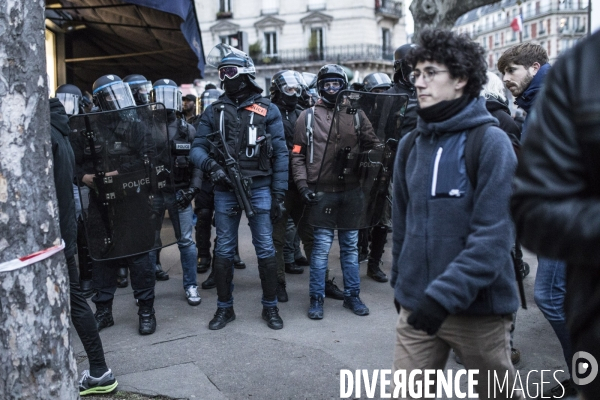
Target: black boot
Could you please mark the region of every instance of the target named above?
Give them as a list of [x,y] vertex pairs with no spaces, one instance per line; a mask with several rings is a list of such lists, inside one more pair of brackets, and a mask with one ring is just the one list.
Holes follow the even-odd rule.
[[301,274],[304,272],[304,268],[301,267],[296,265],[295,263],[285,263],[285,272],[291,274]]
[[235,270],[236,269],[245,269],[246,267],[245,263],[242,261],[239,255],[237,248],[236,249],[236,255],[235,253],[233,260]]
[[218,308],[213,318],[209,323],[209,330],[218,330],[224,328],[227,324],[227,323],[231,322],[236,319],[235,313],[233,307],[227,308]]
[[263,308],[262,315],[263,320],[267,321],[268,327],[275,330],[283,329],[283,322],[278,312],[279,311],[277,307],[266,307],[268,308]]
[[206,289],[212,289],[216,287],[216,284],[214,274],[214,268],[213,268],[210,273],[206,280],[201,284],[202,289],[208,290]]
[[210,255],[207,257],[200,257],[198,258],[197,269],[197,273],[201,274],[205,273],[209,270],[211,265],[212,258]]
[[112,314],[112,302],[107,303],[96,303],[96,312],[94,315],[97,324],[98,332],[99,332],[103,329],[114,325],[114,322]]
[[288,302],[289,298],[286,289],[286,285],[285,281],[279,281],[277,287],[277,296],[278,302]]
[[149,300],[138,300],[139,307],[138,311],[139,319],[139,333],[142,335],[149,335],[154,333],[156,329],[155,311],[153,307],[153,303],[154,299]]
[[381,261],[373,259],[370,258],[368,264],[367,271],[367,275],[377,282],[381,282],[382,283],[388,282],[388,279],[386,275],[380,268]]
[[310,266],[310,262],[309,261],[306,257],[303,256],[295,260],[295,264],[298,266],[305,267]]
[[169,276],[162,268],[161,264],[157,263],[156,265],[155,263],[155,272],[156,280],[159,281],[164,281],[169,280]]
[[343,291],[339,289],[337,285],[334,282],[335,277],[330,280],[326,280],[325,285],[325,297],[330,298],[338,300],[344,300],[344,295]]
[[127,267],[119,267],[117,274],[117,287],[122,288],[124,288],[128,286],[128,272]]

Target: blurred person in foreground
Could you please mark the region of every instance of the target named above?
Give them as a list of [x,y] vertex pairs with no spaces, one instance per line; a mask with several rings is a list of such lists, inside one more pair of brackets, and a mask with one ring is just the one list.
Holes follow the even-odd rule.
[[[600,202],[600,89],[596,69],[600,62],[600,33],[596,33],[562,56],[549,73],[539,100],[529,115],[529,127],[515,181],[515,189],[511,205],[518,233],[524,246],[546,258],[566,260],[565,315],[573,357],[566,360],[572,370],[572,377],[582,397],[589,400],[597,398],[600,391],[600,379],[592,379],[598,371],[597,361],[600,357]],[[589,361],[590,355],[597,360],[595,364]],[[583,358],[582,351],[590,354]]]

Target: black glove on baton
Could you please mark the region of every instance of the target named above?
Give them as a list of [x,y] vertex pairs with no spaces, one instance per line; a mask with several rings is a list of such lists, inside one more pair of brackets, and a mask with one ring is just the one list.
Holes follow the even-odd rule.
[[190,187],[187,189],[181,189],[177,191],[176,195],[176,199],[177,205],[179,210],[185,210],[189,205],[198,191],[200,190],[194,187]]
[[299,189],[300,194],[305,205],[309,206],[318,204],[318,201],[314,192],[307,187],[302,187],[304,188]]
[[434,335],[439,329],[443,322],[449,314],[445,308],[435,300],[428,296],[425,297],[407,319],[407,322],[416,329],[424,331],[429,335]]

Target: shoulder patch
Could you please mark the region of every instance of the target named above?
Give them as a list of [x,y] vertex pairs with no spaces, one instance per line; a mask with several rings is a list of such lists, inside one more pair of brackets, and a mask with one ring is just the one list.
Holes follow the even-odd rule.
[[261,105],[255,104],[253,104],[244,108],[247,110],[253,112],[260,115],[264,117],[267,113],[267,109],[260,106]]

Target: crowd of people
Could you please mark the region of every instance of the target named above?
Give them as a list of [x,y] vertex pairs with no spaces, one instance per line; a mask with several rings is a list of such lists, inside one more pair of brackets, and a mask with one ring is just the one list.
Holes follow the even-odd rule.
[[[360,262],[367,261],[367,277],[392,286],[398,312],[393,370],[444,369],[451,348],[464,367],[514,376],[520,353],[512,344],[523,280],[530,268],[523,260],[520,241],[539,254],[534,299],[560,341],[570,374],[573,354],[581,350],[597,355],[597,273],[594,268],[595,240],[596,141],[592,130],[598,127],[598,101],[590,87],[589,67],[597,58],[598,33],[550,67],[544,47],[526,42],[508,49],[497,62],[501,78],[487,71],[483,48],[466,36],[443,30],[425,30],[416,45],[404,45],[395,50],[393,78],[378,71],[351,85],[342,66],[328,63],[316,75],[284,69],[273,75],[268,98],[255,81],[255,65],[247,53],[220,43],[207,55],[207,64],[218,69],[221,89],[208,84],[201,96],[182,95],[175,81],[165,78],[152,83],[141,75],[104,75],[94,82],[91,99],[72,84],[60,86],[51,102],[55,175],[70,280],[72,319],[91,363],[80,380],[80,395],[114,391],[118,382],[106,365],[98,331],[114,325],[112,306],[116,290],[131,283],[138,308],[140,335],[155,333],[155,281],[170,279],[160,264],[160,248],[177,242],[180,253],[185,298],[192,307],[202,303],[196,276],[211,271],[200,287],[217,291],[217,309],[207,328],[218,331],[234,320],[234,270],[247,268],[239,256],[238,230],[243,212],[247,218],[257,259],[262,292],[262,317],[271,330],[285,327],[277,303],[289,301],[285,274],[300,274],[309,266],[307,318],[324,319],[325,298],[343,300],[343,307],[362,317],[371,312],[360,296]],[[343,290],[329,276],[328,257],[337,231]],[[590,399],[594,384],[579,387],[572,377],[548,393],[558,399],[581,391]],[[380,267],[388,233],[392,235],[392,261],[390,278]],[[526,120],[512,117],[505,90],[510,91]],[[487,392],[489,375],[482,373],[476,387],[482,399]],[[85,298],[91,296],[97,310],[93,313]],[[501,398],[512,398],[507,387]]]

